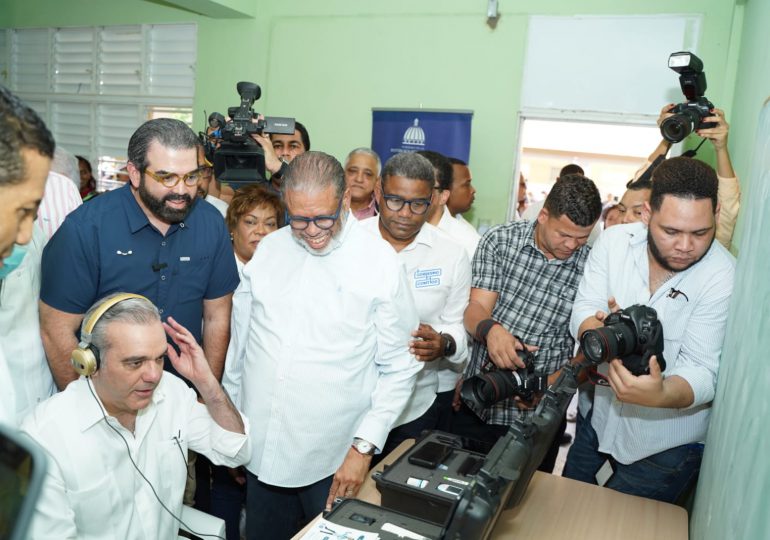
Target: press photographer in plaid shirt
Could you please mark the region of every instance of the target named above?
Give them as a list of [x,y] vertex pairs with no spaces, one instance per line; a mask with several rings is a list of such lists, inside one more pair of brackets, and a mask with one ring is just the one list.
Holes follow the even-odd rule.
[[[464,373],[465,380],[475,376],[490,362],[499,369],[516,369],[525,365],[517,353],[526,346],[528,350],[536,349],[535,374],[550,375],[569,362],[574,349],[574,341],[569,332],[569,320],[572,306],[590,249],[585,243],[602,210],[600,194],[593,182],[580,174],[562,176],[554,185],[535,221],[516,221],[490,229],[480,241],[473,260],[470,301],[464,315],[464,327],[474,337],[470,361]],[[480,418],[463,403],[453,420],[452,431],[465,436],[494,443],[517,418],[533,410],[535,403],[524,403],[518,398],[508,398],[501,401],[484,410]],[[558,438],[539,470],[552,471],[558,450]],[[521,337],[523,344],[513,336]]]

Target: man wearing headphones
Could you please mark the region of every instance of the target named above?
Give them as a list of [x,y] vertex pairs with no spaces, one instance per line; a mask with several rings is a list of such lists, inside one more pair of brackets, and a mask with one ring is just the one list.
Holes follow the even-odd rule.
[[[81,341],[71,356],[72,365],[81,376],[60,393],[40,404],[21,426],[46,449],[50,457],[49,471],[29,538],[150,539],[177,537],[187,470],[186,459],[188,448],[206,455],[213,463],[235,467],[247,462],[251,452],[246,423],[220,386],[194,336],[171,317],[163,324],[157,308],[143,296],[118,292],[99,301],[86,312],[81,329]],[[163,372],[164,359],[168,358],[178,373],[194,385],[202,400],[175,375]],[[165,338],[167,333],[180,350],[178,354]]]

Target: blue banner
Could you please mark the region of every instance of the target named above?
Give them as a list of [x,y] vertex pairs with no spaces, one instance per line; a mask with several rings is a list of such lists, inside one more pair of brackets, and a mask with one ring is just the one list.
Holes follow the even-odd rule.
[[372,147],[379,155],[383,164],[396,153],[424,150],[430,150],[468,162],[470,150],[472,112],[450,112],[411,110],[383,110],[373,109]]

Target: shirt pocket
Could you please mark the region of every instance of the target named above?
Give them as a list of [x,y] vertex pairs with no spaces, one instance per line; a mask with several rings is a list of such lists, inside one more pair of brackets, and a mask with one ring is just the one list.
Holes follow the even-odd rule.
[[209,284],[211,275],[212,259],[210,256],[192,256],[179,258],[176,277],[179,297],[179,302],[182,304],[190,302],[199,302],[203,299]]
[[183,497],[188,475],[189,454],[186,442],[182,440],[178,444],[177,440],[169,440],[159,443],[157,449],[158,465],[159,483],[164,493],[161,497],[165,500],[172,501],[181,501]]

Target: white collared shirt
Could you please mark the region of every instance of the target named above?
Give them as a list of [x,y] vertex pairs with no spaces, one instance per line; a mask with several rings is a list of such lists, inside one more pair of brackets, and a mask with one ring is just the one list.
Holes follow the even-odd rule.
[[226,217],[227,211],[229,207],[228,203],[210,194],[205,197],[205,200],[211,204],[221,213],[223,217]]
[[445,205],[443,213],[437,227],[465,249],[469,260],[472,260],[477,246],[481,237],[477,231],[465,221],[465,224],[461,223],[455,218],[451,214]]
[[18,423],[39,403],[57,392],[44,351],[40,333],[38,302],[40,287],[40,266],[43,248],[47,239],[42,229],[35,223],[31,242],[27,246],[27,252],[20,266],[0,282],[0,352],[4,353],[15,398],[15,412]]
[[50,171],[47,177],[44,195],[38,210],[38,223],[46,237],[46,242],[50,239],[62,224],[67,215],[83,204],[76,182],[61,174]]
[[[434,401],[436,392],[452,390],[462,372],[467,355],[467,341],[463,321],[463,315],[469,299],[471,274],[470,263],[463,249],[435,226],[425,223],[411,244],[402,249],[398,254],[405,266],[407,278],[415,301],[420,322],[429,325],[437,332],[447,333],[453,337],[457,345],[456,354],[425,363],[418,376],[414,392],[406,408],[394,425],[400,425],[420,417]],[[361,225],[373,234],[380,237],[379,216],[361,220]]]
[[231,396],[239,391],[244,413],[251,419],[253,455],[247,469],[268,484],[286,487],[306,486],[333,474],[342,462],[355,436],[366,440],[381,449],[394,422],[405,407],[421,365],[408,351],[408,342],[419,321],[402,265],[388,242],[372,237],[349,212],[336,248],[324,256],[311,254],[292,238],[292,230],[287,226],[265,237],[244,270],[244,280],[233,298],[235,323],[226,362],[242,362],[243,370],[227,375],[226,387]]
[[[656,310],[659,319],[663,324],[665,369],[664,377],[678,375],[688,382],[694,394],[694,403],[686,409],[653,408],[619,402],[610,387],[596,386],[592,423],[599,439],[599,450],[612,455],[619,462],[629,464],[656,453],[686,444],[701,442],[705,439],[716,382],[734,278],[735,259],[722,245],[715,241],[703,259],[685,271],[677,273],[651,296],[649,289],[649,265],[647,249],[647,228],[640,222],[626,225],[618,225],[605,230],[590,253],[574,304],[570,324],[570,331],[576,338],[580,324],[599,310],[607,312],[607,300],[613,295],[621,309],[636,304],[648,305]],[[605,363],[599,370],[606,373]]]
[[82,377],[40,405],[24,421],[21,428],[44,447],[50,458],[42,495],[38,502],[30,539],[151,540],[177,538],[179,523],[163,509],[149,487],[131,463],[126,445],[138,467],[151,483],[160,499],[175,515],[180,516],[187,473],[186,458],[188,448],[205,455],[214,463],[234,467],[246,462],[250,453],[249,436],[225,431],[212,418],[204,404],[198,403],[195,392],[171,373],[164,373],[149,405],[138,413],[133,434],[108,415],[108,422],[121,433],[126,442],[105,422],[101,408],[88,386],[89,381]]

